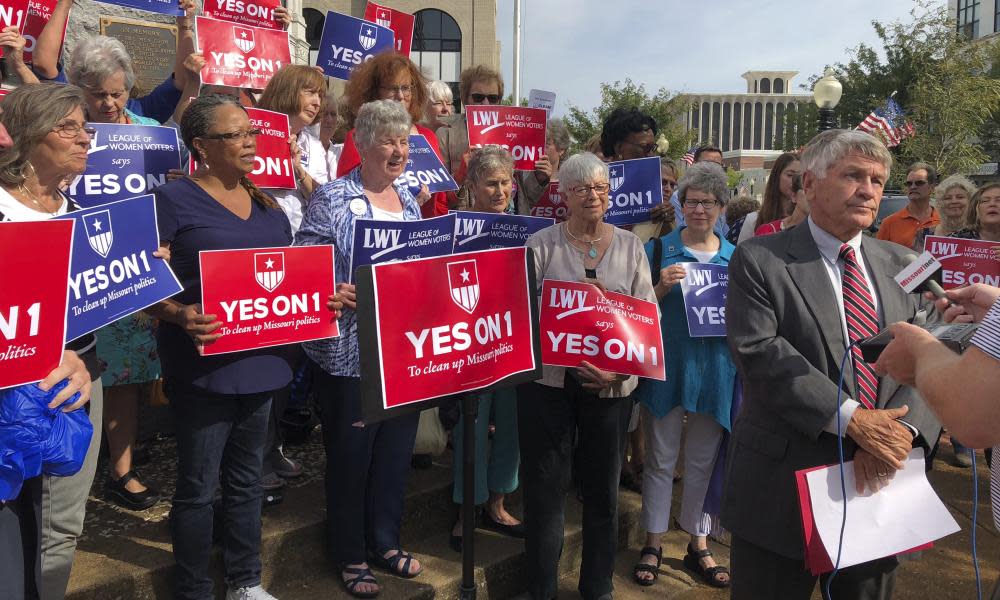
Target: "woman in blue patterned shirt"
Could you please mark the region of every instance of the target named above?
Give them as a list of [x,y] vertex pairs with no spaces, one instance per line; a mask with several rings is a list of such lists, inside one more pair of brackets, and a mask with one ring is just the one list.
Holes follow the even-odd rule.
[[[348,592],[356,597],[372,598],[381,590],[369,568],[368,561],[402,577],[414,577],[423,570],[419,562],[399,547],[399,531],[406,483],[419,415],[418,411],[374,424],[361,423],[360,367],[354,285],[340,283],[337,290],[345,296],[345,309],[339,321],[340,337],[303,344],[304,350],[315,364],[315,392],[319,404],[327,462],[326,473],[327,529],[328,541]],[[296,245],[334,244],[336,251],[335,266],[337,282],[352,281],[350,267],[355,219],[407,221],[420,220],[420,208],[406,187],[394,183],[406,168],[411,118],[402,104],[389,100],[378,100],[362,105],[355,120],[354,138],[362,163],[344,176],[319,188],[308,203],[302,224],[295,237]]]

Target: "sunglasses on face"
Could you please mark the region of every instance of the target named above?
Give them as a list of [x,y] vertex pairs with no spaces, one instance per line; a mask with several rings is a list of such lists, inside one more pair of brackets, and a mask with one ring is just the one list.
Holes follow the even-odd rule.
[[929,182],[926,180],[916,180],[914,181],[905,181],[904,186],[908,188],[913,187],[920,187],[927,184]]
[[488,100],[489,104],[495,104],[499,103],[500,99],[500,95],[494,94],[489,94],[473,93],[469,95],[473,103],[479,104],[484,102],[484,100]]

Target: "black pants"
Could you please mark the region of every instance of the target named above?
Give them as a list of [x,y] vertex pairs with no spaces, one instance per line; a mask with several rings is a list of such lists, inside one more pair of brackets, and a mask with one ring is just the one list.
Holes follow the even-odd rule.
[[38,476],[24,481],[18,497],[8,502],[0,503],[0,583],[3,598],[10,600],[30,600],[38,598],[38,590],[41,580],[41,565],[40,556],[42,477]]
[[[735,535],[732,537],[731,560],[732,582],[730,600],[809,600],[812,596],[818,579],[823,590],[830,574],[819,577],[813,576],[802,561],[781,556]],[[838,572],[831,585],[831,596],[833,600],[888,600],[892,597],[898,560],[893,556],[842,569]]]
[[595,599],[613,591],[612,578],[618,539],[618,487],[627,429],[632,407],[631,398],[601,398],[581,388],[574,378],[567,375],[563,389],[531,383],[518,386],[518,421],[525,506],[526,543],[528,590],[534,600],[549,600],[556,597],[558,584],[558,566],[564,539],[564,507],[572,461],[574,433],[579,430],[580,487],[583,498],[583,548],[579,590],[584,599]]
[[316,365],[314,372],[315,396],[319,405],[326,459],[327,538],[332,555],[339,565],[365,563],[369,554],[400,548],[399,534],[404,503],[406,485],[420,412],[402,415],[382,422],[361,426],[360,378],[331,376]]

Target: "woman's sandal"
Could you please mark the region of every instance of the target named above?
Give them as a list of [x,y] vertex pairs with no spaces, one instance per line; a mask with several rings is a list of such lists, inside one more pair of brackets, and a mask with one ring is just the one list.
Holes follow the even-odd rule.
[[413,578],[421,574],[423,569],[422,567],[414,573],[410,573],[410,567],[414,559],[413,555],[400,549],[396,549],[396,554],[385,559],[384,554],[390,550],[384,550],[377,553],[372,556],[370,562],[374,563],[375,565],[396,575],[408,579]]
[[[643,547],[640,552],[640,561],[634,566],[633,575],[635,582],[642,586],[652,586],[657,580],[659,573],[659,569],[662,562],[662,547],[655,548],[651,547]],[[655,556],[657,560],[655,566],[640,562],[645,555],[651,555]],[[648,573],[652,575],[652,579],[646,579],[639,576],[640,573]]]
[[720,578],[720,575],[730,575],[728,568],[721,566],[717,566],[706,568],[701,565],[700,559],[713,556],[713,553],[709,549],[701,550],[694,550],[689,544],[687,548],[687,553],[684,558],[683,563],[686,568],[702,577],[704,581],[713,587],[720,588],[724,588],[729,587],[731,581],[730,577],[724,580]]
[[[369,599],[377,597],[380,593],[380,589],[373,591],[357,591],[357,586],[364,583],[379,585],[370,568],[364,567],[352,567],[344,566],[341,570],[341,580],[346,591],[353,597]],[[351,575],[355,577],[348,579],[344,579],[344,574]]]

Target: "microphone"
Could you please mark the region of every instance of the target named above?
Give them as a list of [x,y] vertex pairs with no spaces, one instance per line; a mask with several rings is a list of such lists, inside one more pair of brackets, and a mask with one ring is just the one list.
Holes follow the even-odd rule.
[[[921,259],[923,259],[917,267],[917,272],[916,276],[917,280],[916,286],[906,291],[910,292],[927,291],[932,293],[936,298],[948,301],[947,295],[941,286],[933,277],[940,270],[942,266],[928,251],[918,257],[916,254],[908,254],[902,258],[907,265],[911,265]],[[904,269],[896,279],[906,290],[907,288],[900,279],[900,275],[909,269]],[[925,275],[924,272],[927,269],[931,269]]]

